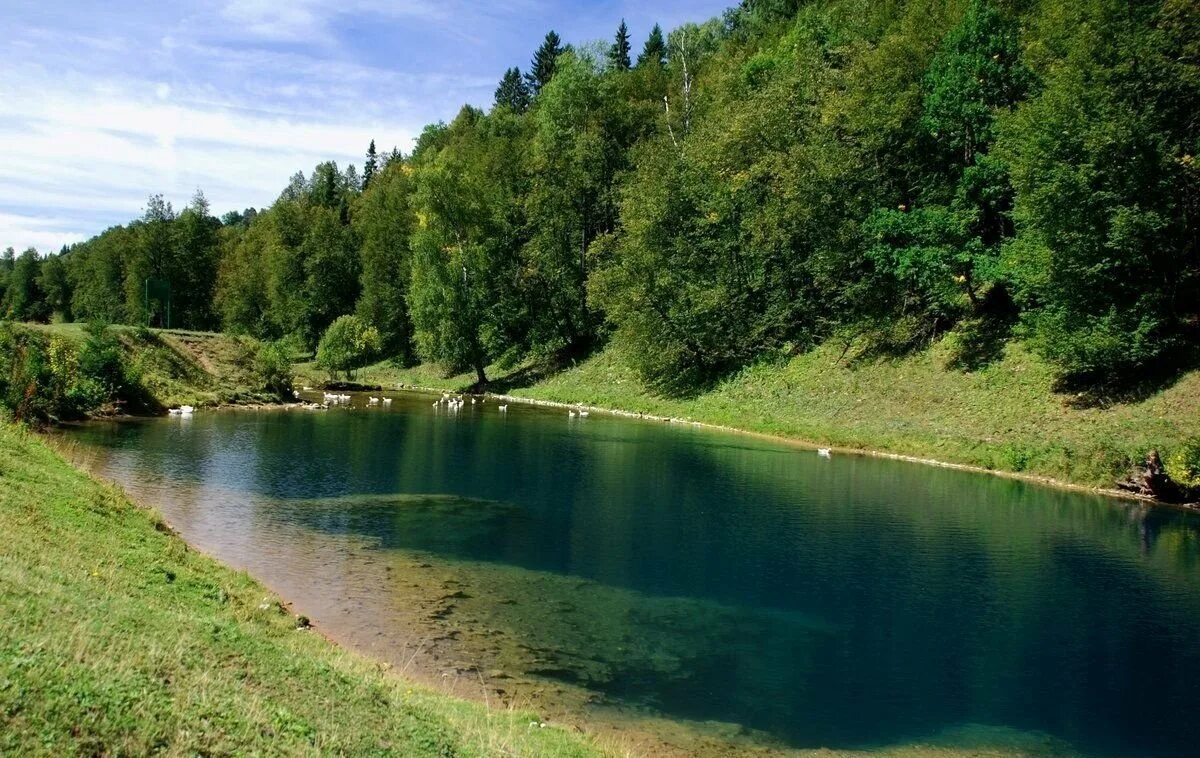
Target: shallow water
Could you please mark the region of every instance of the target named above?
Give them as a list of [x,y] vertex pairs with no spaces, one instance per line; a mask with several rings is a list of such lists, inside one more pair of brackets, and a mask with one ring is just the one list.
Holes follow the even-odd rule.
[[506,415],[489,402],[452,413],[410,393],[379,409],[356,397],[354,410],[199,413],[193,417],[89,425],[73,433],[90,465],[160,511],[189,541],[265,580],[336,637],[433,678],[470,680],[497,697],[688,722],[700,729],[720,721],[722,737],[786,746],[876,749],[931,741],[966,747],[999,733],[1023,735],[1042,752],[1074,750],[1101,755],[1182,755],[1200,742],[1200,518],[976,474],[858,456],[819,457],[811,451],[742,435],[599,415],[569,420],[566,411],[511,404]]

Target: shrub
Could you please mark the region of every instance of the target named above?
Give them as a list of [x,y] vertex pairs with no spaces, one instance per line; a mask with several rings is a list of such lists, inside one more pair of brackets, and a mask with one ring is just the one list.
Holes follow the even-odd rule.
[[130,373],[122,358],[119,341],[107,324],[101,321],[91,321],[85,327],[86,338],[79,354],[79,372],[82,380],[93,383],[102,397],[95,405],[129,395],[129,389],[137,383]]
[[117,341],[103,325],[90,325],[87,330],[88,337],[81,349],[57,334],[47,338],[38,333],[4,323],[0,328],[0,406],[8,409],[15,419],[36,424],[83,417],[128,392],[138,384],[125,370]]
[[256,351],[253,363],[256,380],[262,390],[269,392],[280,397],[287,397],[291,395],[293,378],[289,351],[279,342],[263,342]]
[[1187,440],[1177,449],[1168,456],[1165,465],[1167,473],[1173,481],[1183,487],[1194,490],[1200,489],[1200,435]]
[[381,340],[378,330],[352,314],[337,318],[330,326],[321,339],[317,349],[317,364],[329,372],[332,378],[337,378],[339,373],[345,373],[348,378],[353,378],[354,370],[367,364],[380,352]]

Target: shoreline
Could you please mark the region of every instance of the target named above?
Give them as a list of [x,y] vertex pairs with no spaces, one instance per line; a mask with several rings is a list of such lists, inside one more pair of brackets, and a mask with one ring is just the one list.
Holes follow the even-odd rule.
[[[681,425],[739,435],[810,450],[827,449],[834,453],[892,460],[991,476],[1049,487],[1060,490],[1093,495],[1134,503],[1139,503],[1189,512],[1200,512],[1200,503],[1178,503],[1168,502],[1114,487],[1100,487],[1076,483],[1053,477],[941,460],[868,447],[846,447],[777,433],[765,432],[686,418],[666,416],[590,404],[541,399],[503,393],[485,392],[477,396],[541,407],[565,409],[580,409],[617,417]],[[277,402],[228,402],[196,407],[211,411],[279,411],[306,410],[307,401],[281,400]],[[363,394],[370,392],[412,392],[429,395],[455,394],[468,396],[472,393],[419,385],[401,384],[391,389],[379,386],[343,390]],[[76,423],[92,421],[113,421],[166,417],[165,414],[138,414],[118,413],[92,417]],[[301,392],[316,393],[324,391],[321,387]]]
[[[797,437],[757,431],[713,423],[585,404],[540,399],[508,394],[484,393],[485,397],[536,406],[566,409],[580,409],[618,417],[683,425],[746,436],[810,450],[826,448],[835,453],[893,460],[993,476],[1051,487],[1057,489],[1194,512],[1198,510],[1196,504],[1169,503],[1116,488],[1093,487],[1046,476],[983,467],[868,448],[857,448],[824,444]],[[440,395],[448,390],[414,385],[403,385],[397,389],[383,391],[402,392],[406,391]],[[460,392],[451,394],[471,394]]]
[[[405,686],[421,688],[436,695],[474,703],[494,713],[526,712],[536,716],[539,726],[577,734],[607,755],[643,755],[655,758],[771,758],[810,755],[811,750],[782,747],[765,734],[724,722],[697,722],[594,701],[590,690],[564,682],[532,679],[520,670],[488,669],[483,653],[459,646],[460,627],[422,629],[418,622],[400,623],[395,632],[404,642],[389,653],[350,629],[340,629],[335,614],[318,596],[305,597],[283,582],[270,579],[252,565],[227,558],[179,529],[149,497],[132,494],[125,485],[102,474],[88,463],[84,447],[78,446],[68,435],[36,434],[62,462],[99,486],[116,490],[122,498],[161,524],[161,533],[183,542],[189,550],[231,571],[243,573],[279,602],[280,609],[292,619],[307,618],[308,624],[298,631],[314,634],[344,653],[356,656],[385,676]],[[431,557],[411,552],[402,560],[423,570],[406,578],[421,584],[405,583],[409,606],[424,610],[437,609],[446,599],[444,582],[457,582],[444,566],[430,566]],[[123,415],[96,420],[120,423],[160,417]],[[241,412],[260,408],[227,404],[210,410]],[[260,410],[288,410],[289,405],[271,403]],[[466,651],[469,658],[464,667],[452,661]],[[390,569],[380,581],[397,579]]]

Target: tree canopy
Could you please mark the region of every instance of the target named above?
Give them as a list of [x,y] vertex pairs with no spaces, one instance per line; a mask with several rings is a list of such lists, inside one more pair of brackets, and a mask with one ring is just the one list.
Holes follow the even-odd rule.
[[[351,313],[379,334],[380,354],[474,371],[482,383],[491,362],[581,355],[609,343],[660,392],[691,392],[752,362],[807,349],[826,340],[861,340],[882,353],[916,349],[952,332],[964,348],[960,369],[973,370],[1011,340],[1021,340],[1054,363],[1063,379],[1100,382],[1138,377],[1190,359],[1200,344],[1200,25],[1184,0],[1044,0],[1032,3],[969,0],[863,3],[847,0],[747,0],[715,20],[650,31],[633,66],[629,29],[622,20],[613,41],[571,47],[549,31],[524,74],[515,65],[503,73],[490,111],[465,106],[451,122],[427,126],[410,155],[379,156],[372,141],[361,170],[327,161],[294,176],[271,206],[213,216],[202,194],[177,213],[161,196],[151,196],[142,217],[51,256],[8,250],[0,259],[0,310],[6,318],[103,320],[232,330],[315,348],[330,326]],[[171,304],[147,296],[147,281],[163,282]]]

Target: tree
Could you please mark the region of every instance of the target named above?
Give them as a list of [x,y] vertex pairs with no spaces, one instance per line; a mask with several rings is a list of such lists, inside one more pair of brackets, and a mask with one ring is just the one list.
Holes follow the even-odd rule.
[[532,96],[536,96],[541,90],[554,77],[558,58],[565,50],[557,33],[552,30],[547,33],[543,42],[536,51],[530,65],[530,70],[525,75]]
[[522,114],[528,109],[531,99],[530,89],[518,68],[514,67],[506,71],[495,92],[495,107],[506,107],[518,114]]
[[566,348],[583,353],[591,346],[597,323],[587,304],[588,249],[596,238],[612,231],[618,224],[616,177],[626,166],[627,150],[637,135],[624,103],[618,100],[619,91],[594,63],[572,53],[562,56],[555,79],[543,91],[532,119],[536,128],[530,152],[532,176],[525,202],[530,238],[523,251],[523,264],[534,305],[527,346],[540,352],[552,352]]
[[356,205],[353,220],[353,228],[360,242],[359,253],[361,260],[361,291],[355,311],[362,320],[378,327],[384,352],[406,363],[413,360],[412,327],[409,315],[408,291],[412,265],[410,243],[415,224],[412,202],[411,168],[403,163],[396,163],[387,167],[363,194]]
[[0,314],[3,314],[3,305],[8,284],[9,278],[14,267],[16,255],[14,248],[10,246],[6,248],[0,256]]
[[449,127],[425,132],[415,151],[418,225],[412,241],[413,260],[410,302],[418,350],[423,357],[453,370],[473,369],[481,386],[487,382],[485,367],[518,344],[527,300],[520,284],[519,251],[523,224],[518,212],[523,180],[521,120],[503,108],[489,116],[466,106]]
[[646,41],[642,52],[639,56],[637,62],[638,67],[651,66],[662,68],[666,63],[666,44],[663,32],[659,24],[655,24]]
[[923,322],[919,334],[928,335],[947,329],[965,315],[1008,315],[985,312],[1009,301],[999,264],[1001,248],[1013,234],[1011,211],[1013,193],[1006,163],[991,154],[998,116],[1005,114],[1025,97],[1032,77],[1020,60],[1016,25],[984,0],[973,0],[960,22],[947,33],[929,65],[922,84],[923,99],[917,137],[927,139],[924,162],[912,162],[924,172],[919,190],[896,206],[876,210],[864,223],[864,235],[873,242],[866,252],[880,279],[880,291],[894,294],[893,309]]
[[213,310],[213,301],[217,279],[218,261],[218,232],[221,223],[210,214],[208,201],[201,191],[197,190],[190,203],[173,222],[174,249],[162,273],[171,284],[172,324],[192,329],[212,329],[218,322]]
[[628,71],[632,65],[630,56],[631,50],[628,28],[624,19],[622,19],[613,44],[609,52],[609,63],[611,67],[619,71]]
[[270,320],[267,284],[272,274],[275,239],[271,210],[257,216],[254,222],[244,228],[227,226],[221,230],[219,242],[220,261],[214,297],[214,308],[220,319],[222,327],[227,332],[249,334],[262,339],[281,336],[282,332],[274,329]]
[[66,322],[72,321],[71,300],[71,287],[67,274],[67,270],[61,254],[56,256],[48,256],[42,263],[38,286],[44,295],[47,311],[52,315]]
[[353,379],[353,374],[356,369],[366,365],[377,356],[381,347],[379,333],[375,328],[353,315],[344,315],[335,320],[324,333],[317,348],[316,359],[318,365],[328,371],[335,380],[339,374],[345,374],[349,379]]
[[145,325],[166,326],[168,321],[169,294],[165,292],[148,296],[148,283],[169,282],[176,246],[174,230],[175,212],[170,204],[160,194],[149,196],[142,219],[133,225],[134,244],[127,254],[124,273],[125,310],[130,322]]
[[351,229],[343,224],[337,211],[331,208],[310,208],[305,237],[299,251],[305,281],[300,302],[301,312],[297,326],[310,344],[334,319],[352,310],[359,293],[361,266],[357,251],[358,247]]
[[9,319],[16,321],[45,321],[49,318],[50,312],[39,284],[42,262],[35,248],[28,248],[14,262],[12,271],[9,275],[3,306],[0,310]]
[[1133,6],[1113,0],[1094,0],[1062,9],[1048,24],[1049,54],[1038,66],[1044,85],[1004,125],[999,151],[1008,160],[1015,189],[1016,240],[1005,250],[1005,264],[1014,281],[1025,327],[1035,349],[1055,362],[1066,375],[1089,380],[1144,376],[1147,369],[1164,367],[1184,355],[1185,324],[1200,311],[1200,245],[1195,230],[1199,180],[1192,155],[1200,130],[1194,111],[1185,117],[1178,108],[1200,104],[1200,78],[1179,50],[1200,48],[1200,34],[1192,23],[1173,31],[1154,6]]
[[362,190],[365,192],[369,187],[377,172],[379,167],[375,143],[372,138],[370,142],[363,168],[362,179]]

